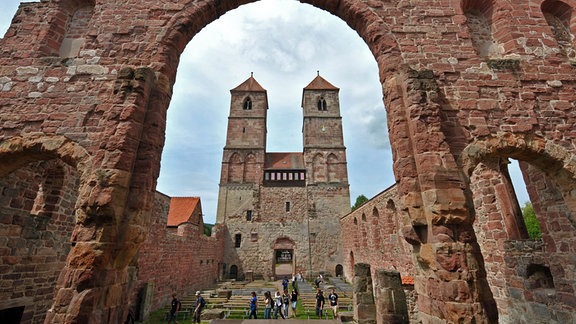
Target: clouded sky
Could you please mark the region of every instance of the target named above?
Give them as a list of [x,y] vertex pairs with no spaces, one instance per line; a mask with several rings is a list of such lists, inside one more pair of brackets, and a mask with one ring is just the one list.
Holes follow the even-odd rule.
[[[265,0],[242,6],[226,14],[207,26],[191,40],[181,58],[172,100],[168,113],[166,138],[157,190],[171,196],[200,196],[206,223],[215,223],[219,178],[230,103],[230,90],[246,80],[252,71],[256,80],[266,89],[269,101],[267,147],[267,152],[302,152],[302,115],[301,102],[302,90],[320,71],[320,75],[340,89],[340,103],[343,120],[344,142],[347,148],[348,168],[352,205],[358,195],[363,194],[370,198],[394,183],[391,154],[377,66],[374,58],[361,38],[340,19],[320,9],[292,0]],[[0,35],[4,34],[17,7],[18,0],[0,0]],[[521,203],[528,200],[526,193],[519,193]],[[517,171],[511,170],[514,179],[519,179]]]

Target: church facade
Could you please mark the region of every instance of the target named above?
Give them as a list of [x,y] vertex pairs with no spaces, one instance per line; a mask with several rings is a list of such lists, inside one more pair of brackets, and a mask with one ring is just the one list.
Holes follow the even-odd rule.
[[350,199],[346,158],[339,101],[339,90],[319,75],[303,89],[302,105],[303,113],[303,152],[266,152],[267,113],[268,109],[267,92],[252,76],[231,91],[231,101],[226,141],[223,154],[216,223],[226,225],[222,271],[224,277],[241,279],[252,275],[267,278],[281,278],[299,272],[308,277],[319,273],[342,274],[342,257],[340,217],[350,212]]

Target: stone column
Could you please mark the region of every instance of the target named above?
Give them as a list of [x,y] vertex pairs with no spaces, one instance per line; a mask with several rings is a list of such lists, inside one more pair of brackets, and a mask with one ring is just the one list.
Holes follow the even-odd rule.
[[376,300],[376,309],[377,323],[409,323],[408,310],[406,300],[406,296],[403,289],[400,273],[396,271],[382,270],[377,270],[374,282],[374,296]]
[[359,263],[354,265],[353,294],[354,316],[354,320],[359,324],[372,324],[376,323],[376,307],[374,301],[373,289],[370,266],[369,264]]

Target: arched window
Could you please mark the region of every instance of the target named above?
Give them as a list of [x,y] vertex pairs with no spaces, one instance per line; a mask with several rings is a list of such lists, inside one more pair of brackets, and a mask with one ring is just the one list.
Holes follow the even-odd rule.
[[244,110],[251,110],[252,108],[252,102],[250,97],[247,97],[244,102],[243,107]]
[[321,111],[327,111],[327,105],[326,100],[322,97],[320,97],[317,104],[318,104],[318,110]]
[[561,51],[570,59],[576,59],[576,52],[573,45],[573,40],[574,36],[570,28],[570,23],[572,15],[572,8],[564,2],[553,0],[542,2],[541,9],[546,20],[558,44]]
[[492,2],[487,0],[462,0],[462,8],[467,19],[467,24],[471,34],[472,43],[478,55],[482,57],[491,58],[500,58],[504,53],[504,48],[502,44],[505,40],[501,39],[503,37],[502,32],[499,28],[504,28],[503,26],[495,25],[493,21],[494,10]]
[[236,265],[232,265],[230,268],[229,278],[232,279],[237,279],[238,275],[238,267]]

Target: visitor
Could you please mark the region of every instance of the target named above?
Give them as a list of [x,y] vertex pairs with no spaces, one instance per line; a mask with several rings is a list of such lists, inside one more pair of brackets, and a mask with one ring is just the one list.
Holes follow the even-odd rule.
[[322,290],[320,289],[318,289],[318,291],[316,295],[316,317],[317,315],[319,319],[322,319],[322,314],[325,301]]
[[323,281],[323,279],[322,275],[318,275],[318,276],[314,281],[314,283],[317,289],[321,288],[320,287],[320,285]]
[[206,304],[205,300],[204,299],[201,295],[201,291],[197,291],[196,294],[197,299],[196,302],[196,306],[193,315],[193,323],[200,323],[201,319],[201,315],[202,311]]
[[276,319],[278,318],[278,313],[283,318],[281,319],[285,319],[283,312],[282,305],[282,296],[281,296],[279,291],[278,290],[275,292],[274,301],[275,304],[273,317]]
[[176,298],[176,293],[173,293],[172,296],[173,298],[171,302],[171,308],[168,315],[168,324],[172,322],[176,324],[178,324],[177,318],[178,314],[178,310],[179,311],[181,307],[181,303],[177,297]]
[[334,288],[331,288],[330,291],[331,291],[329,295],[328,296],[329,302],[330,300],[330,305],[332,309],[333,313],[333,317],[334,319],[338,319],[338,294],[336,293]]
[[264,294],[264,302],[265,306],[264,315],[264,319],[271,319],[271,310],[273,303],[270,291],[266,291]]
[[298,296],[298,294],[296,290],[292,290],[291,297],[290,302],[291,300],[292,305],[292,309],[293,317],[296,317],[296,311]]
[[287,290],[288,288],[288,279],[285,275],[282,282],[283,290]]
[[249,302],[250,306],[249,319],[253,318],[256,319],[257,319],[257,298],[256,293],[257,292],[253,291],[251,293],[251,298]]
[[288,290],[284,290],[283,292],[282,299],[282,303],[284,312],[284,316],[286,319],[289,318],[288,314],[290,302],[290,297],[288,293]]
[[303,276],[301,271],[299,271],[297,275],[297,280],[299,281],[303,281]]

